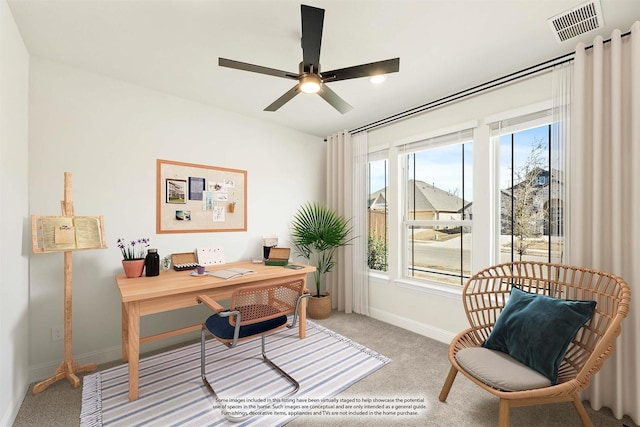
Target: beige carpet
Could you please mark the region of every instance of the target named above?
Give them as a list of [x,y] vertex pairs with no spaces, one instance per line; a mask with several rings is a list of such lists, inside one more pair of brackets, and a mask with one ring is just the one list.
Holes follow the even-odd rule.
[[[461,376],[456,379],[446,403],[438,402],[438,395],[449,368],[447,356],[447,345],[365,316],[334,312],[330,318],[316,322],[392,359],[390,363],[337,395],[344,398],[424,396],[426,409],[422,410],[419,417],[406,417],[399,419],[392,417],[353,417],[345,419],[303,415],[290,422],[287,426],[352,426],[356,427],[391,426],[455,426],[468,427],[496,426],[498,417],[498,401]],[[81,406],[81,389],[72,389],[67,382],[59,381],[37,396],[28,393],[15,422],[14,427],[57,426],[78,426]],[[525,408],[516,408],[511,411],[511,427],[562,427],[581,426],[580,422],[571,404],[567,403]],[[622,420],[615,419],[607,408],[597,411],[592,410],[587,401],[585,405],[595,427],[639,427],[626,417]],[[103,369],[119,364],[115,362],[98,368]],[[318,360],[319,368],[327,361]]]

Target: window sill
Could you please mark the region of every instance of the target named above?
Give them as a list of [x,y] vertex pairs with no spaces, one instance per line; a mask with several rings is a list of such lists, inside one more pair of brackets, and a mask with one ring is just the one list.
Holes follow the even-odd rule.
[[445,284],[433,281],[420,281],[403,278],[394,280],[390,279],[388,275],[382,272],[376,271],[369,271],[369,277],[372,278],[385,281],[392,283],[401,288],[407,289],[433,295],[460,300],[462,292],[462,287],[460,286]]
[[387,273],[382,271],[374,270],[369,270],[369,277],[381,280],[389,280],[389,277]]
[[405,279],[397,279],[393,281],[398,287],[412,290],[432,295],[460,300],[462,292],[462,286],[449,285],[433,281],[419,281],[403,278]]

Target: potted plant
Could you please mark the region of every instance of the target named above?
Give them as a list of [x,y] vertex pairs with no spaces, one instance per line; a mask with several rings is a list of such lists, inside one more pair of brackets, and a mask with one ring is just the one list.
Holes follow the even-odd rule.
[[145,262],[146,249],[149,245],[149,238],[141,238],[137,240],[126,241],[123,239],[118,239],[117,244],[118,247],[121,251],[123,258],[122,263],[125,274],[129,278],[141,276],[144,268]]
[[309,317],[319,319],[329,317],[331,310],[331,300],[328,292],[322,294],[321,287],[323,275],[330,272],[335,265],[335,253],[338,248],[347,245],[351,240],[350,235],[352,228],[349,223],[350,220],[344,218],[334,210],[316,202],[312,202],[301,206],[293,219],[291,230],[292,242],[295,252],[307,260],[308,265],[315,265],[316,269],[314,273],[315,291],[309,300],[308,311]]

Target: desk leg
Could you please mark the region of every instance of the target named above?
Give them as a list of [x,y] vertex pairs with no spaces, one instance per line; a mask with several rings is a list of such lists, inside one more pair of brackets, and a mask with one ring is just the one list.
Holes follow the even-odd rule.
[[140,321],[139,302],[132,302],[128,304],[127,312],[128,318],[128,364],[129,386],[129,400],[132,401],[137,399],[139,394],[139,341],[140,343],[139,329]]
[[[302,298],[302,301],[300,301],[300,313],[298,313],[300,316],[300,322],[298,334],[301,338],[306,338],[307,334],[307,300],[310,298]],[[309,289],[307,287],[307,275],[305,274],[302,278],[302,286],[305,291],[309,293]]]
[[306,337],[306,326],[307,308],[306,310],[307,304],[307,298],[303,298],[300,303],[299,312],[299,336],[301,339]]
[[129,319],[127,309],[127,305],[124,303],[122,303],[121,313],[122,319],[121,318],[122,338],[121,344],[122,348],[122,361],[127,362],[128,360],[128,342],[129,344],[128,335]]

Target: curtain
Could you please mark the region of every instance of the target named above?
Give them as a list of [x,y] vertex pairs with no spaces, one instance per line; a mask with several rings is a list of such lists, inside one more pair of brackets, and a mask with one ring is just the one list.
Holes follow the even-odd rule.
[[352,243],[353,255],[353,311],[360,314],[369,315],[369,291],[368,287],[369,267],[367,262],[369,229],[367,216],[368,208],[367,204],[369,191],[368,178],[368,148],[367,131],[352,135],[353,160],[352,164],[353,174],[353,225],[355,238]]
[[352,137],[347,131],[327,137],[327,206],[335,210],[341,215],[348,219],[353,227],[350,245],[337,249],[334,268],[327,276],[326,286],[332,297],[332,308],[349,313],[354,312],[368,315],[368,270],[365,270],[366,262],[367,229],[366,218],[366,180],[367,148],[366,131]]
[[615,351],[592,380],[589,388],[582,395],[596,411],[604,406],[609,407],[617,419],[628,414],[637,424],[640,420],[640,372],[638,361],[640,354],[640,315],[637,302],[640,297],[640,226],[638,219],[640,203],[640,22],[635,22],[629,37],[622,37],[620,31],[616,30],[607,44],[601,37],[596,38],[591,50],[580,43],[576,48],[574,66],[574,103],[572,115],[570,176],[571,180],[570,211],[569,263],[611,272],[625,278],[633,291],[629,316],[623,321],[621,335],[616,342]]
[[554,66],[552,73],[552,116],[550,150],[550,205],[548,210],[550,225],[549,235],[552,242],[555,237],[562,248],[556,259],[550,256],[550,261],[564,263],[567,258],[565,247],[571,228],[570,218],[566,208],[569,197],[568,189],[566,184],[568,168],[568,161],[571,157],[571,108],[573,104],[573,76],[574,66],[573,62]]

